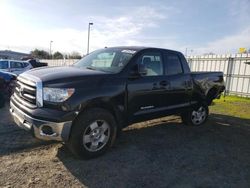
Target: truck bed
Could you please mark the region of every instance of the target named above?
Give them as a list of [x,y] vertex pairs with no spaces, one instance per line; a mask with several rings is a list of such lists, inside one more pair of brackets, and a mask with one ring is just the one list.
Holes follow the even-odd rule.
[[210,99],[208,102],[208,103],[212,102],[213,99],[218,98],[221,93],[222,92],[223,92],[225,88],[223,78],[223,72],[218,72],[220,71],[214,72],[203,72],[199,71],[201,72],[191,72],[191,75],[193,79],[194,87],[195,87],[203,91],[206,96]]

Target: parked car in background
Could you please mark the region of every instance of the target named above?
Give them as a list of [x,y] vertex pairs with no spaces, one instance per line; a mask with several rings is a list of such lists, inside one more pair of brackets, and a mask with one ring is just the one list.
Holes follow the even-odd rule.
[[26,61],[14,60],[0,60],[0,71],[9,72],[13,73],[17,75],[18,75],[24,72],[33,68],[33,67],[30,63]]
[[13,89],[15,86],[15,84],[17,76],[15,74],[7,72],[4,72],[0,71],[0,108],[4,106],[6,99],[9,99],[12,93],[13,93]]

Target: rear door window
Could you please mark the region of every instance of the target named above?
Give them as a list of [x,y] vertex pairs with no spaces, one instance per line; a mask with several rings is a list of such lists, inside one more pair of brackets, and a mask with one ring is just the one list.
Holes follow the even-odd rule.
[[11,61],[10,65],[11,63],[11,68],[23,68],[23,66],[22,62],[12,61]]
[[168,53],[166,54],[165,55],[166,66],[166,71],[165,71],[167,75],[172,75],[184,73],[183,72],[181,61],[178,55],[174,53]]

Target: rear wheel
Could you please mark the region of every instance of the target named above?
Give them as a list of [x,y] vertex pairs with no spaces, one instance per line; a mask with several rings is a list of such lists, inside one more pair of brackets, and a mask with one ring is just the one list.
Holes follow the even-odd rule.
[[116,137],[116,123],[114,118],[111,113],[103,109],[96,108],[90,109],[85,112],[78,117],[74,123],[71,133],[70,138],[67,144],[70,150],[77,156],[86,159],[93,158],[99,156],[105,152],[113,144]]
[[208,107],[206,103],[201,103],[197,105],[190,110],[182,114],[181,115],[182,120],[184,124],[193,126],[197,126],[201,125],[205,123],[208,117],[209,111]]

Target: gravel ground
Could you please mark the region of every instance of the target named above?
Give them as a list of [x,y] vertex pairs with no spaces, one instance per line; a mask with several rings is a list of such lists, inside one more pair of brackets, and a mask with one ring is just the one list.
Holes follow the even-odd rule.
[[250,187],[250,120],[236,118],[215,114],[211,114],[210,118],[204,126],[200,127],[188,127],[181,124],[180,119],[173,116],[133,125],[125,130],[112,149],[104,155],[98,158],[86,161],[75,159],[65,146],[61,143],[40,141],[33,138],[26,132],[16,127],[9,117],[8,107],[0,110],[0,187],[120,187],[229,187]]

